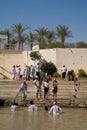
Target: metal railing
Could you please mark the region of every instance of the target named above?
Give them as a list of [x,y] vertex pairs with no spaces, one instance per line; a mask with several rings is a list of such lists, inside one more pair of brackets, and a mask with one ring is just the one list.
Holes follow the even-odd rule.
[[13,101],[13,102],[17,102],[17,103],[21,101],[22,101],[22,97],[21,88],[20,88]]

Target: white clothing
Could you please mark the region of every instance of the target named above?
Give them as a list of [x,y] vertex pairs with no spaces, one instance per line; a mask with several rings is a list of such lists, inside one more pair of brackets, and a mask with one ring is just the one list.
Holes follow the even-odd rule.
[[67,72],[67,68],[66,67],[62,67],[62,73]]
[[25,67],[24,72],[26,75],[29,71],[28,67]]
[[27,84],[26,83],[22,83],[20,87],[22,92],[22,96],[25,97],[27,97]]
[[11,105],[11,109],[13,110],[17,110],[18,108],[18,106],[16,105]]
[[40,66],[38,64],[35,68],[36,73],[37,72],[40,72]]
[[49,88],[49,83],[45,81],[43,83],[44,87]]
[[15,79],[16,74],[16,70],[14,66],[12,69],[12,79]]
[[14,66],[12,69],[12,74],[16,73],[16,70]]
[[25,66],[23,74],[24,78],[27,78],[28,76],[29,69],[30,68],[26,67]]
[[36,105],[31,105],[28,107],[28,111],[37,111],[38,109]]
[[31,78],[35,77],[35,69],[32,65],[30,69],[30,76]]
[[52,113],[54,115],[60,115],[58,114],[62,113],[62,109],[57,105],[54,105],[50,108],[49,113]]
[[20,67],[16,67],[16,78],[20,79],[20,74],[21,68]]
[[41,93],[41,88],[40,81],[36,80],[33,81],[33,82],[35,86],[35,92],[37,93]]

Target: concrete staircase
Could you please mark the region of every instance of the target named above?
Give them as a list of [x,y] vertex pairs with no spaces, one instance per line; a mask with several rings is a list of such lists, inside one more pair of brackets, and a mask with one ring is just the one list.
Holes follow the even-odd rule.
[[11,73],[13,65],[21,65],[21,75],[23,72],[24,66],[24,62],[26,65],[26,55],[24,58],[25,53],[24,51],[22,55],[22,51],[7,50],[0,50],[0,79],[10,79],[11,81],[12,77],[12,74]]
[[[87,83],[86,79],[85,81],[80,81],[79,91],[75,91],[75,86],[73,81],[66,81],[58,80],[58,92],[57,97],[58,103],[62,106],[81,106],[83,107],[87,105]],[[4,99],[11,103],[13,102],[15,97],[19,91],[21,83],[22,83],[22,80],[20,81],[3,80],[0,80],[0,99]],[[53,100],[52,95],[52,82],[50,82],[50,90],[48,95],[48,99],[46,101],[44,100],[41,101],[41,100],[36,101],[35,96],[35,89],[33,84],[32,81],[27,81],[28,85],[28,89],[27,104],[29,100],[33,99],[35,103],[39,106],[44,106],[46,104],[50,105],[51,104]],[[22,98],[20,94],[18,98],[18,102],[20,103],[24,103],[22,101]],[[42,91],[42,96],[43,94],[43,89]]]
[[11,79],[12,77],[12,76],[11,72],[10,72],[4,68],[0,66],[0,76],[4,79]]
[[8,98],[6,99],[12,98],[13,99],[16,95],[19,90],[19,86],[20,82],[16,81],[6,80],[0,80],[0,98]]

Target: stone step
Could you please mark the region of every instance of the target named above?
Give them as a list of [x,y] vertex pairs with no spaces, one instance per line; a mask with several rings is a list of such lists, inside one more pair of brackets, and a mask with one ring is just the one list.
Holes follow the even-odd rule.
[[[0,80],[0,82],[6,83],[7,82],[11,83],[12,81],[13,83],[18,82],[18,83],[24,80],[22,78],[20,81],[12,80],[8,80],[10,79],[6,80]],[[74,84],[74,81],[66,81],[58,80],[58,83],[61,84]],[[31,80],[27,82],[32,82],[32,80]],[[52,81],[48,82],[51,83],[52,83]]]
[[[80,98],[83,97],[82,95],[83,95],[84,92],[84,96],[85,97],[87,97],[87,88],[85,85],[85,93],[84,91],[83,93],[83,87],[81,86],[79,91],[77,92],[75,92],[74,85],[72,81],[68,82],[70,81],[59,81],[58,90],[58,98],[73,98],[74,94],[75,95]],[[22,82],[23,81],[17,81],[5,80],[1,80],[0,83],[0,97],[13,98],[17,95],[18,91],[19,91],[20,85]],[[32,98],[34,97],[35,99],[35,91],[34,84],[32,84],[32,81],[28,81],[28,92],[29,90],[28,98]],[[49,98],[52,98],[52,82],[50,82],[50,91]]]

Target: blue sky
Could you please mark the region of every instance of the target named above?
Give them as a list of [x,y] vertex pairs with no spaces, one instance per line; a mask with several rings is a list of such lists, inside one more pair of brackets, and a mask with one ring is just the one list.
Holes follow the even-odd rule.
[[81,41],[83,41],[87,43],[87,0],[0,0],[0,30],[3,30],[8,29],[14,24],[21,23],[30,27],[32,32],[33,31],[40,27],[44,27],[55,31],[57,26],[61,25],[59,24],[69,26],[70,31],[71,30],[73,37],[71,38],[66,39],[66,42],[70,42],[71,43]]

